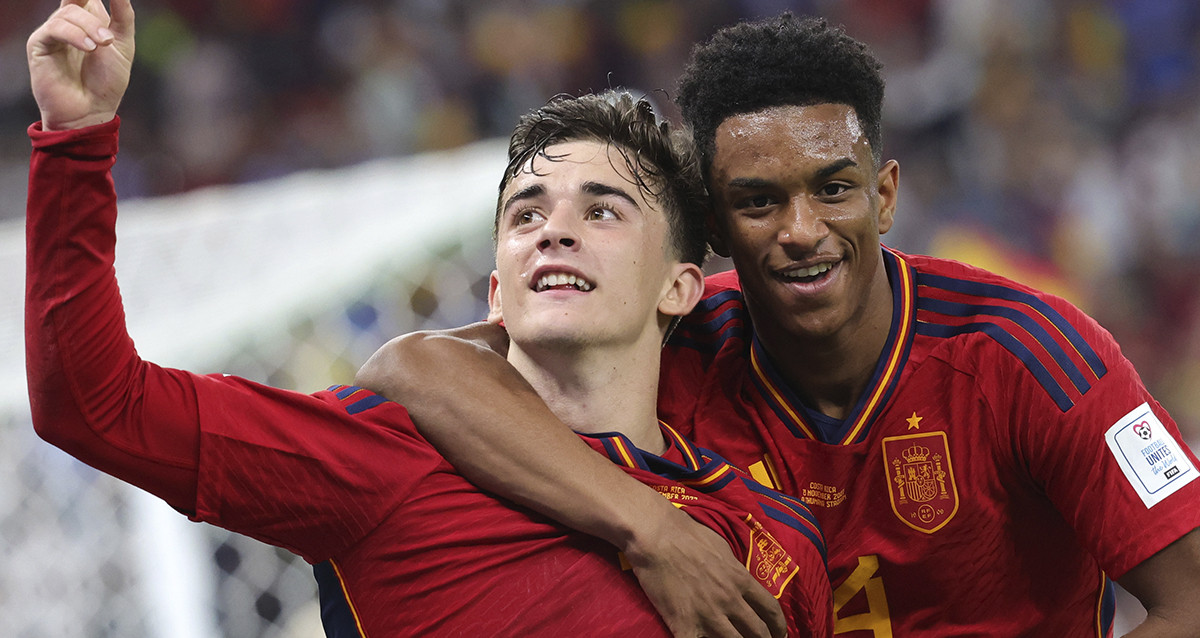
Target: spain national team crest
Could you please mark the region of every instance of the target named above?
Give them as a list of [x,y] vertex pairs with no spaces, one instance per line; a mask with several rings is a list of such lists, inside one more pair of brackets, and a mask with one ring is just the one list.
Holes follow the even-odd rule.
[[750,527],[750,544],[746,560],[746,567],[775,598],[779,598],[799,569],[795,561],[771,534],[748,514],[745,518]]
[[959,501],[945,431],[883,438],[883,454],[893,512],[905,523],[916,530],[931,534],[946,525],[957,512]]

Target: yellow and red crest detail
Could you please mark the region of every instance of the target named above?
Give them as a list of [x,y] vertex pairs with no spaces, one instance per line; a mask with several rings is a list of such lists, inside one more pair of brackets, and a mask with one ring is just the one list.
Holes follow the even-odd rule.
[[777,599],[781,597],[784,591],[799,569],[795,561],[778,541],[757,521],[750,514],[744,517],[750,530],[750,542],[746,560],[746,566],[749,572]]
[[959,500],[945,432],[938,432],[888,437],[882,441],[884,462],[892,508],[895,515],[909,527],[930,534],[944,527],[957,512]]

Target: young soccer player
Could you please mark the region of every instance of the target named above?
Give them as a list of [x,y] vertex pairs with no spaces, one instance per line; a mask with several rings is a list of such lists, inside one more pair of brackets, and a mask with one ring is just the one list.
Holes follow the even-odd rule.
[[[677,98],[695,137],[713,200],[716,249],[734,260],[737,272],[711,276],[705,298],[675,333],[665,353],[659,410],[702,444],[810,504],[829,537],[837,636],[1103,636],[1111,634],[1113,578],[1145,603],[1150,616],[1131,636],[1195,636],[1200,629],[1200,489],[1196,461],[1166,411],[1151,397],[1108,333],[1067,302],[967,265],[890,250],[879,243],[896,218],[899,165],[882,159],[880,65],[863,45],[822,21],[784,17],[726,28],[695,51]],[[424,404],[444,402],[438,384],[416,389],[399,376],[380,385],[407,398],[423,430],[440,420]],[[626,497],[617,486],[545,497],[548,504],[598,510],[617,507]],[[520,482],[525,462],[487,458],[486,472],[508,470],[504,482],[487,483],[498,490]],[[471,379],[493,410],[521,418],[524,409],[487,392],[487,380]],[[469,404],[455,404],[459,437],[479,421]],[[570,465],[577,452],[555,442],[554,462]],[[432,356],[428,347],[393,355],[403,361]],[[544,442],[553,427],[521,422]],[[479,440],[509,431],[492,422]]]
[[[28,209],[27,354],[32,414],[37,433],[83,461],[159,496],[194,520],[209,522],[293,551],[316,565],[326,632],[338,636],[668,636],[668,630],[614,546],[482,492],[465,480],[419,436],[403,407],[357,387],[339,386],[309,395],[268,387],[244,379],[165,368],[139,358],[128,335],[114,271],[116,200],[110,173],[117,149],[117,107],[127,86],[133,54],[134,15],[129,0],[113,0],[111,18],[99,0],[66,1],[29,39],[31,82],[43,119],[29,128],[33,142]],[[493,319],[505,322],[513,339],[507,355],[527,386],[580,434],[593,454],[648,487],[649,497],[703,525],[767,601],[783,600],[789,636],[823,636],[829,633],[831,604],[822,537],[805,505],[760,486],[713,454],[696,447],[656,418],[655,391],[661,345],[672,319],[688,312],[702,294],[703,186],[694,160],[645,102],[612,93],[556,100],[524,117],[514,132],[495,217],[497,266],[489,296]],[[729,627],[709,635],[766,634],[762,627]]]

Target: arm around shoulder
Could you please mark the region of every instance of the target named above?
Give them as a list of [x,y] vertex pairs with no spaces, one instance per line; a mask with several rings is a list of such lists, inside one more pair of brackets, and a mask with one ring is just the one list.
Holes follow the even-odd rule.
[[633,537],[639,519],[629,515],[629,504],[641,500],[655,505],[668,504],[657,493],[637,482],[588,447],[553,414],[536,392],[501,354],[507,347],[507,334],[496,324],[482,322],[451,330],[414,332],[391,340],[370,358],[357,375],[355,383],[405,406],[420,432],[460,473],[484,489],[521,503],[569,526],[622,546]]
[[624,552],[648,597],[676,636],[783,636],[784,620],[778,604],[735,558],[724,540],[584,444],[549,408],[499,351],[508,344],[499,325],[481,323],[450,331],[413,333],[394,339],[373,355],[357,376],[355,383],[405,405],[421,433],[460,473],[482,488],[526,506],[572,528],[605,539]]

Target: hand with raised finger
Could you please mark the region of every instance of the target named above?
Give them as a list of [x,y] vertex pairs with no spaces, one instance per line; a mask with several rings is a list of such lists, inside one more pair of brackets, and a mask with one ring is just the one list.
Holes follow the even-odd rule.
[[112,120],[128,86],[134,53],[134,15],[130,0],[111,0],[111,16],[100,0],[63,0],[60,6],[27,40],[27,53],[33,94],[39,106],[43,130],[61,130],[86,127]]

